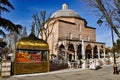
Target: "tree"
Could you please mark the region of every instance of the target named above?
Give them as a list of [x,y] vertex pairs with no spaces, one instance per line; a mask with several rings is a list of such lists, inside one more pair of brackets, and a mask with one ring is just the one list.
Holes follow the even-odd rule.
[[7,44],[8,43],[0,41],[0,48],[4,48]]
[[117,50],[119,54],[120,52],[120,39],[118,39],[117,42]]
[[111,1],[107,0],[88,0],[84,1],[87,2],[89,6],[93,8],[95,11],[93,11],[99,13],[99,17],[100,17],[98,21],[100,22],[101,20],[101,24],[103,22],[102,20],[103,18],[114,31],[120,39],[120,33],[118,29],[119,26],[120,28],[119,24],[120,26],[120,0],[109,0]]
[[[110,28],[111,26],[112,31],[113,29],[114,31],[118,37],[119,39],[120,37],[120,33],[118,29],[116,28],[120,27],[119,24],[120,26],[120,0],[87,0],[87,1],[90,5],[92,7],[95,9],[98,9],[95,11],[100,13],[100,17],[97,23],[100,24],[98,23],[102,24],[103,21],[101,20],[104,19],[108,24]],[[117,67],[116,61],[115,50],[114,52],[115,46],[114,44],[113,33],[112,36],[113,50],[112,50],[114,57],[114,64],[113,69],[114,67],[113,71],[114,70],[113,74],[119,74]]]
[[[46,21],[46,11],[42,11],[41,11],[39,16],[38,13],[34,14],[33,14],[32,18],[33,17],[36,29],[36,34],[38,38],[40,31],[44,29],[43,25]],[[41,34],[40,34],[41,36],[43,35]]]
[[[53,28],[54,25],[56,21],[52,22],[50,22],[50,20],[49,16],[47,20],[46,17],[46,11],[42,11],[41,10],[40,15],[39,17],[38,14],[33,14],[33,17],[36,28],[36,35],[39,36],[40,34],[41,39],[45,40],[46,41],[47,41],[52,32]],[[50,26],[52,27],[49,27]]]
[[108,48],[105,48],[105,54],[108,54],[110,51],[111,53],[111,51],[110,47],[106,47]]
[[[13,5],[7,0],[0,0],[0,27],[5,29],[7,31],[14,31],[19,34],[19,29],[23,28],[22,27],[21,25],[17,24],[15,24],[9,20],[6,19],[1,17],[2,12],[8,12],[11,10],[8,10],[8,7],[12,9],[14,9]],[[0,36],[1,34],[4,38],[5,35],[5,32],[1,29],[0,30]]]

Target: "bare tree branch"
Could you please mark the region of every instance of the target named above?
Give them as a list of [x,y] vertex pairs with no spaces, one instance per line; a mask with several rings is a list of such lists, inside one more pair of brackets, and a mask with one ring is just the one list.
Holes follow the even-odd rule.
[[[47,41],[51,33],[52,33],[53,27],[56,21],[55,20],[52,24],[48,19],[49,19],[49,17],[46,21],[46,11],[42,11],[41,10],[40,15],[39,17],[38,14],[35,14],[31,17],[33,17],[36,28],[37,34],[38,37],[40,35],[42,39],[45,39],[43,40]],[[47,20],[48,20],[48,21],[47,21]]]
[[89,6],[96,10],[97,8],[98,12],[100,12],[99,16],[100,15],[103,16],[103,17],[105,20],[110,26],[108,27],[111,27],[120,39],[120,33],[118,29],[117,28],[118,24],[120,24],[119,21],[120,23],[120,0],[110,0],[112,1],[106,0],[86,0],[86,3],[90,5]]

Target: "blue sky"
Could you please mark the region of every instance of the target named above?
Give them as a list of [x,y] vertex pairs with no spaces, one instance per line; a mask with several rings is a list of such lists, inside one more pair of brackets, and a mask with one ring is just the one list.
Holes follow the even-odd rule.
[[28,35],[30,33],[31,29],[31,24],[33,20],[32,15],[36,13],[38,13],[42,10],[46,10],[47,14],[47,16],[48,16],[56,11],[61,9],[63,3],[67,3],[69,5],[69,9],[76,11],[82,18],[86,19],[87,23],[88,21],[88,26],[90,26],[96,28],[96,41],[98,42],[102,42],[106,43],[107,48],[108,47],[112,45],[111,39],[111,35],[110,28],[102,26],[100,27],[96,24],[98,18],[95,15],[90,8],[87,7],[82,1],[83,0],[9,0],[15,8],[15,10],[12,10],[8,13],[2,13],[2,17],[6,18],[17,24],[21,24],[22,26],[26,26],[27,28]]

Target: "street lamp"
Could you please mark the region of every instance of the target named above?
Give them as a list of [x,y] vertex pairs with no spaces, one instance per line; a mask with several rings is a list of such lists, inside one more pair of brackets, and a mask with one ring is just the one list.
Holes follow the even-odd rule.
[[[117,67],[115,55],[115,53],[114,49],[112,49],[112,50],[114,57],[114,63],[113,68],[114,70],[113,74],[119,74]],[[113,29],[111,28],[112,41],[113,48],[114,47],[115,46],[114,41]],[[103,22],[100,18],[97,22],[98,25],[101,26]]]
[[103,22],[100,18],[97,22],[98,25],[101,26]]

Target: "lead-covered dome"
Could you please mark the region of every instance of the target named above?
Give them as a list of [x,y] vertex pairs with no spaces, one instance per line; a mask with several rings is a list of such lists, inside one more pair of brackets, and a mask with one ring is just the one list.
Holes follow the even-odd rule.
[[72,10],[68,9],[68,5],[67,4],[63,4],[62,7],[62,9],[57,11],[56,12],[52,14],[50,18],[65,17],[80,17],[78,13]]

